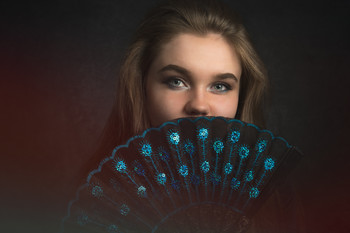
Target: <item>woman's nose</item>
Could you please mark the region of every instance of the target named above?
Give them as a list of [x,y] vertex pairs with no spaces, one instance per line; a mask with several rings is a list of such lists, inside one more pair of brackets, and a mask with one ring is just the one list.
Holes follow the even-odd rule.
[[189,95],[188,100],[185,106],[185,111],[187,115],[192,116],[204,116],[209,115],[210,111],[210,108],[206,94],[202,91],[197,91],[193,90],[193,92]]

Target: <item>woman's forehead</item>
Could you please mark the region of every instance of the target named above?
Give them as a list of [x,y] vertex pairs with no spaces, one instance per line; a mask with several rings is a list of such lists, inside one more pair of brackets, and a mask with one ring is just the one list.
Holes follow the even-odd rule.
[[235,76],[240,77],[241,73],[241,66],[239,57],[233,46],[226,42],[226,40],[221,35],[212,33],[202,36],[191,34],[180,34],[167,43],[163,45],[161,49],[151,65],[151,69],[159,70],[168,65],[174,65],[185,68],[187,70],[194,73],[228,73],[226,72],[234,73]]

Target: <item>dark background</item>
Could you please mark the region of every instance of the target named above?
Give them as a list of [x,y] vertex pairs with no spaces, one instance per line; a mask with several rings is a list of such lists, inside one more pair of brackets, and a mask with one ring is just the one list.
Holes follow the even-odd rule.
[[[61,218],[66,214],[68,201],[73,198],[81,169],[97,147],[97,142],[112,106],[116,75],[128,41],[146,11],[153,6],[155,1],[127,0],[86,0],[81,1],[11,2],[1,2],[0,75],[0,120],[1,192],[0,222],[1,232],[58,232]],[[299,187],[306,214],[305,220],[308,232],[350,232],[348,223],[350,215],[349,198],[350,143],[348,134],[350,89],[349,54],[349,1],[236,1],[226,1],[240,14],[256,48],[268,70],[271,83],[271,107],[267,112],[269,128],[300,148],[306,156],[297,173]]]

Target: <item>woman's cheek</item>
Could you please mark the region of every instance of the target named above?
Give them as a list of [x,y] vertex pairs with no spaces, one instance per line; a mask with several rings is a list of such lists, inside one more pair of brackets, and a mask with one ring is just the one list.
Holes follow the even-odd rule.
[[175,92],[168,92],[168,93],[162,96],[159,102],[161,103],[159,106],[161,114],[162,117],[161,117],[164,122],[178,118],[182,116],[181,112],[182,113],[181,109],[183,108],[183,103],[182,96]]
[[181,117],[181,106],[180,102],[181,102],[180,98],[175,94],[177,93],[167,91],[163,91],[159,90],[161,91],[153,92],[154,95],[151,95],[147,105],[148,105],[148,115],[149,115],[152,126],[153,127],[157,127],[163,123],[172,120],[176,118]]
[[238,94],[234,93],[231,94],[233,95],[225,96],[218,96],[218,97],[215,101],[216,104],[212,104],[213,114],[215,116],[222,116],[232,118],[234,118],[236,114],[238,105]]

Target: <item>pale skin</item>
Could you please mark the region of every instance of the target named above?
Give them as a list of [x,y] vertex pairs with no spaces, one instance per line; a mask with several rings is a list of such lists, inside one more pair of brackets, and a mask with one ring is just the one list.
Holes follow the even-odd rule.
[[152,126],[155,127],[167,121],[182,117],[215,116],[220,116],[234,118],[236,114],[238,105],[240,81],[242,70],[240,60],[233,46],[227,43],[221,35],[211,33],[204,36],[189,34],[180,34],[164,45],[158,55],[152,63],[147,75],[146,90],[146,108]]

